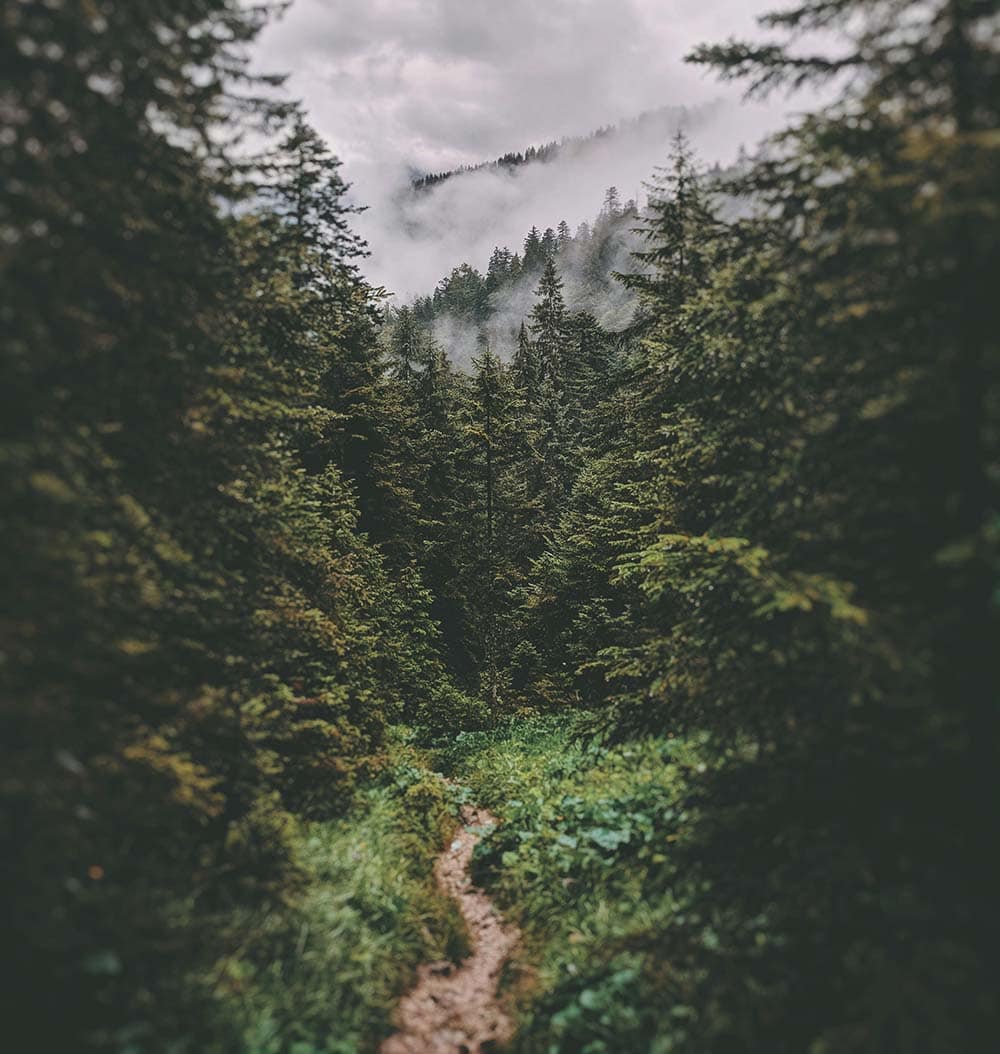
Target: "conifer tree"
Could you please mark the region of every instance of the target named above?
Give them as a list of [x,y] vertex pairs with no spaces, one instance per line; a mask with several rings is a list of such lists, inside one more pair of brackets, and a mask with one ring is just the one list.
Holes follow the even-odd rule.
[[572,471],[565,382],[566,360],[569,350],[568,321],[562,294],[562,282],[556,271],[554,261],[548,258],[536,292],[536,303],[530,315],[531,344],[536,358],[538,379],[533,423],[531,427],[541,477],[538,494],[548,522],[552,522],[562,498],[568,488]]
[[278,263],[286,253],[290,259],[296,284],[322,283],[331,294],[343,285],[342,278],[356,279],[358,273],[356,259],[367,254],[367,249],[349,226],[349,216],[361,211],[346,204],[345,196],[349,188],[339,174],[340,163],[316,132],[300,116],[296,116],[293,126],[273,154],[262,162],[262,177],[257,190],[269,207],[269,216],[277,222],[280,239],[271,246],[272,259]]
[[525,399],[530,399],[535,391],[538,381],[538,369],[535,351],[528,334],[526,323],[522,320],[518,333],[518,341],[512,363],[513,375],[518,386],[524,394]]
[[512,277],[513,259],[511,252],[506,248],[502,249],[498,247],[493,250],[489,264],[486,279],[486,287],[487,293],[492,293],[509,281]]
[[607,189],[603,203],[601,213],[601,218],[605,220],[615,220],[622,214],[622,208],[620,195],[617,187],[612,186]]
[[563,284],[556,270],[554,261],[550,258],[546,262],[536,292],[536,303],[532,310],[530,318],[530,328],[537,361],[540,386],[549,385],[558,397],[562,394],[564,362],[567,353],[567,316],[562,292]]
[[[140,1],[129,5],[16,5],[4,9],[2,95],[21,129],[0,154],[9,199],[3,202],[4,433],[2,441],[5,589],[9,601],[3,681],[4,812],[26,820],[4,828],[3,889],[18,959],[5,1026],[15,1045],[38,1049],[119,1050],[137,1043],[172,1046],[204,1033],[212,996],[198,981],[235,950],[217,906],[276,906],[292,885],[291,817],[326,815],[340,807],[380,750],[385,714],[400,705],[392,684],[421,688],[413,670],[431,660],[380,617],[383,610],[410,611],[379,555],[358,533],[354,496],[338,465],[343,412],[338,374],[364,375],[372,360],[374,298],[353,269],[362,247],[350,234],[335,160],[294,114],[261,101],[244,53],[268,11],[218,0],[197,0],[170,8]],[[230,149],[233,132],[276,128],[290,117],[282,146],[252,167]]]
[[649,247],[634,254],[644,270],[624,277],[625,284],[638,291],[645,300],[654,303],[658,315],[670,316],[706,281],[711,267],[711,249],[713,237],[719,226],[714,214],[711,197],[706,189],[687,138],[680,130],[673,139],[669,168],[657,170],[656,179],[648,185],[649,201],[647,216],[639,230]]
[[389,376],[407,385],[413,384],[421,357],[421,333],[413,309],[404,305],[393,318],[388,351],[389,359]]
[[[727,922],[722,942],[745,967],[735,974],[677,933],[666,954],[698,963],[697,1006],[727,1008],[687,1029],[681,1050],[726,1050],[736,1043],[756,1048],[872,1050],[886,1044],[930,1050],[973,1049],[995,1026],[995,1005],[973,994],[996,933],[979,925],[990,879],[970,858],[996,757],[994,650],[986,645],[997,616],[986,600],[992,545],[986,524],[997,500],[986,467],[993,460],[996,308],[982,278],[999,267],[986,202],[997,172],[997,150],[981,130],[996,126],[996,61],[988,5],[845,3],[799,5],[764,20],[771,29],[793,31],[794,44],[731,44],[695,53],[760,90],[856,72],[842,99],[797,122],[729,191],[758,202],[758,214],[704,236],[711,217],[685,223],[684,170],[675,165],[645,288],[651,324],[644,359],[648,475],[633,491],[647,510],[638,553],[621,563],[620,585],[645,593],[645,609],[613,672],[621,695],[617,727],[694,729],[711,737],[719,758],[694,795],[704,818],[678,862],[700,887],[696,908]],[[772,979],[764,992],[742,983],[747,975]],[[824,30],[813,52],[804,41],[809,30]]]
[[481,685],[492,712],[496,714],[500,709],[502,685],[506,672],[503,668],[504,658],[509,652],[511,610],[511,563],[514,495],[511,490],[511,470],[515,462],[517,441],[514,414],[517,407],[517,395],[508,370],[486,344],[480,357],[475,360],[468,406],[467,441],[472,445],[471,466],[478,480],[479,493],[474,505],[477,523],[476,560],[468,572],[479,585],[475,595],[477,632],[481,659]]
[[529,273],[534,273],[542,270],[544,266],[546,257],[542,244],[542,239],[537,227],[533,226],[525,240],[522,252],[522,271]]

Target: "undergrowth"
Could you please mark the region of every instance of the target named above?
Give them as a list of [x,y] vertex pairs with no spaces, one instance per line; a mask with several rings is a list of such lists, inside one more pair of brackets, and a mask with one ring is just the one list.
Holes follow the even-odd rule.
[[696,743],[661,737],[610,747],[584,739],[566,719],[539,719],[488,732],[461,734],[438,760],[471,788],[474,798],[496,811],[502,822],[476,849],[473,877],[489,889],[503,910],[523,928],[525,942],[510,991],[522,1017],[515,1050],[531,1054],[663,1054],[681,1043],[694,1010],[684,1000],[684,967],[666,961],[663,942],[669,931],[694,929],[706,950],[717,938],[707,921],[686,914],[689,889],[672,862],[672,848],[684,838],[694,818],[689,799],[690,785],[707,766]]
[[199,1042],[189,1048],[239,1054],[369,1054],[391,1030],[390,1013],[422,962],[439,958],[460,958],[466,952],[466,935],[456,907],[435,889],[432,876],[433,859],[453,830],[459,795],[427,769],[421,754],[403,745],[394,747],[381,781],[360,794],[349,814],[335,821],[303,824],[295,836],[302,879],[299,893],[282,909],[265,913],[237,913],[232,920],[234,932],[245,935],[238,953],[222,961],[205,983],[212,987],[219,1019],[216,1043]]

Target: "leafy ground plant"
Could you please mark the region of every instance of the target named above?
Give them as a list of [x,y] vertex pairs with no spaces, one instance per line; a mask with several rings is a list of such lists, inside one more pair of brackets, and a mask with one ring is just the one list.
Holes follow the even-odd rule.
[[614,1051],[669,1051],[682,1037],[692,1013],[684,1000],[684,973],[665,962],[665,936],[695,929],[700,943],[713,941],[712,927],[684,912],[690,893],[686,879],[673,865],[674,847],[683,840],[694,818],[691,788],[708,767],[700,744],[660,737],[610,747],[587,741],[570,722],[545,719],[458,738],[445,759],[476,795],[496,810],[503,822],[478,848],[474,874],[525,929],[526,945],[512,988],[523,1018],[516,1049],[533,1054],[610,1054]]

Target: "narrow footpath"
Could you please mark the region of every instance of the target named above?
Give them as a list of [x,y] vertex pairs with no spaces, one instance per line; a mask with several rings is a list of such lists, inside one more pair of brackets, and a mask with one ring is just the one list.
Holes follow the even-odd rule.
[[456,901],[468,928],[472,952],[460,965],[442,961],[422,965],[416,986],[401,1000],[394,1019],[399,1031],[384,1041],[379,1054],[486,1054],[499,1049],[513,1037],[514,1023],[498,1001],[497,991],[501,972],[520,936],[517,928],[503,921],[486,892],[472,885],[469,872],[472,853],[480,838],[475,830],[497,822],[487,810],[471,806],[462,807],[462,827],[435,863],[435,877],[440,890]]

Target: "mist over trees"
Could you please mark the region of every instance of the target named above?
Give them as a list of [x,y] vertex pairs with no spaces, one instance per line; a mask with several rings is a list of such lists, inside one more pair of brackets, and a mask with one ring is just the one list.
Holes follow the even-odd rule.
[[586,136],[567,137],[517,151],[510,151],[492,161],[436,173],[426,173],[413,178],[411,185],[415,191],[427,190],[457,176],[484,171],[510,171],[522,166],[549,162],[568,155],[586,155],[595,145],[608,143],[613,147],[628,149],[627,141],[633,139],[661,139],[678,128],[704,119],[715,107],[711,105],[693,108],[682,107],[663,107],[643,113],[628,121],[602,127]]
[[[535,144],[516,153],[537,155],[525,164],[505,165],[489,162],[454,171],[420,189],[414,188],[412,168],[387,160],[370,172],[366,164],[354,164],[358,182],[351,195],[357,202],[370,206],[356,224],[373,248],[368,277],[406,302],[432,291],[434,283],[464,261],[485,274],[492,250],[499,245],[520,253],[525,236],[535,224],[540,232],[564,219],[574,233],[583,221],[590,225],[600,210],[605,189],[616,184],[622,200],[643,200],[643,184],[665,157],[672,137],[682,127],[707,157],[736,161],[741,143],[751,148],[754,141],[741,129],[736,106],[711,103],[687,107],[669,105],[635,120],[562,142],[556,151],[543,151],[544,144]],[[537,160],[541,150],[546,160]]]
[[574,230],[556,214],[477,268],[461,260],[420,298],[393,306],[365,279],[366,251],[337,159],[297,105],[275,102],[271,80],[250,74],[248,48],[271,12],[225,0],[122,4],[8,3],[0,15],[2,345],[2,880],[7,913],[3,1029],[17,1051],[360,1053],[378,1050],[420,965],[444,972],[467,956],[470,936],[434,881],[434,861],[472,800],[500,816],[474,854],[474,874],[525,932],[501,991],[518,1016],[513,1049],[529,1052],[979,1052],[995,1047],[996,867],[990,853],[998,756],[998,369],[1000,11],[981,0],[803,2],[763,21],[770,43],[705,45],[691,59],[758,91],[825,85],[831,97],[731,171],[706,170],[681,131],[637,203],[611,186],[593,220]]
[[[638,300],[615,275],[634,266],[634,255],[640,249],[639,212],[636,201],[621,202],[613,186],[594,222],[581,224],[573,234],[565,220],[542,231],[533,226],[518,249],[494,248],[485,274],[466,262],[453,269],[429,295],[418,297],[400,309],[440,345],[455,364],[467,370],[484,343],[507,362],[514,354],[522,325],[532,310],[539,281],[549,261],[557,267],[568,311],[590,313],[608,333],[623,333],[633,324]],[[388,332],[396,325],[397,311],[389,310]]]

